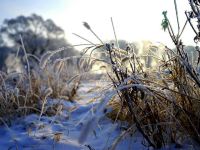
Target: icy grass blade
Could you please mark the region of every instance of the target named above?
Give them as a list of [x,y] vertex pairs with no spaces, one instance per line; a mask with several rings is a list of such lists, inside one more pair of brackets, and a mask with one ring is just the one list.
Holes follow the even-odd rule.
[[86,140],[89,134],[93,129],[96,125],[98,121],[98,118],[94,116],[95,117],[93,117],[89,120],[88,121],[84,127],[81,134],[80,135],[79,140],[78,138],[78,143],[81,144],[83,144]]
[[66,47],[63,47],[56,50],[52,51],[50,51],[46,52],[41,58],[40,63],[39,65],[41,69],[44,69],[46,67],[47,63],[51,58],[52,56],[59,52],[66,50]]
[[84,144],[85,140],[86,141],[89,134],[94,128],[97,124],[99,120],[104,114],[104,109],[109,101],[111,100],[113,96],[117,94],[117,90],[118,91],[129,88],[133,87],[137,87],[138,89],[149,90],[146,88],[150,86],[148,86],[139,84],[129,84],[131,85],[119,86],[117,89],[110,92],[107,92],[104,97],[100,103],[96,108],[94,111],[94,116],[90,119],[87,121],[86,122],[81,133],[79,138],[78,141],[80,144]]

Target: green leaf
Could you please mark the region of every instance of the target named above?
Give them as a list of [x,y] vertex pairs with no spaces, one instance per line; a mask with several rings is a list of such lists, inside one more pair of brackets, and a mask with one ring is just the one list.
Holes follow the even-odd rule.
[[162,13],[164,17],[164,19],[162,21],[161,25],[164,31],[166,31],[167,27],[168,29],[169,22],[167,16],[167,11],[163,11]]

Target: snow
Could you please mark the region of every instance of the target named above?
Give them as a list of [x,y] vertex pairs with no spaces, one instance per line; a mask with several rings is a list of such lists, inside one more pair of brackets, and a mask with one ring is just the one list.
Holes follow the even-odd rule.
[[[88,137],[82,137],[86,139],[81,145],[78,141],[84,130],[86,121],[91,118],[94,114],[93,109],[99,104],[101,99],[96,97],[100,97],[101,93],[99,87],[100,82],[85,82],[80,85],[80,88],[77,93],[78,93],[73,103],[65,100],[51,99],[47,99],[47,105],[50,106],[54,104],[58,104],[62,106],[62,110],[53,116],[42,116],[39,121],[39,115],[35,114],[31,114],[22,118],[18,118],[14,119],[9,127],[5,125],[1,126],[0,131],[0,150],[14,149],[33,150],[47,150],[51,149],[60,150],[101,150],[110,148],[115,139],[121,134],[122,130],[120,126],[124,123],[118,122],[115,123],[111,120],[105,116],[101,116],[96,124],[92,122],[95,126],[93,131],[89,133]],[[143,146],[141,143],[143,139],[141,136],[128,136],[123,140],[119,143],[116,149],[120,150],[123,149],[146,149],[147,147]],[[95,89],[91,92],[88,92],[92,90],[90,89]]]

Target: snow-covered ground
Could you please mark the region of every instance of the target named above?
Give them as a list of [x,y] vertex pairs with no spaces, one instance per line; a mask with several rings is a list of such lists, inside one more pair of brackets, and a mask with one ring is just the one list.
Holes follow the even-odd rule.
[[[101,117],[98,123],[94,129],[89,135],[84,143],[85,144],[79,144],[78,140],[83,130],[85,121],[93,114],[93,109],[99,102],[101,98],[93,98],[101,94],[100,86],[99,82],[85,82],[80,85],[74,104],[68,101],[55,99],[49,99],[47,105],[50,106],[57,103],[59,107],[56,115],[52,116],[43,116],[39,121],[39,115],[33,114],[27,116],[22,118],[16,118],[9,127],[5,125],[0,127],[0,150],[15,150],[13,149],[22,150],[48,150],[52,149],[59,150],[80,150],[78,149],[87,150],[106,150],[110,148],[113,143],[116,139],[122,132],[121,126],[126,123],[117,122],[113,124],[113,121],[106,117]],[[133,149],[148,149],[141,143],[143,139],[140,135],[134,134],[133,136],[129,136],[122,140],[118,145],[116,149],[120,150]]]

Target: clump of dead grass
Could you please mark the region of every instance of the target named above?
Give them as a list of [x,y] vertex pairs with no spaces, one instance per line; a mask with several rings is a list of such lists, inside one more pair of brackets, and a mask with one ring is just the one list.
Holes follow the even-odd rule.
[[[138,67],[132,67],[130,71],[124,66],[122,66],[120,61],[115,62],[116,56],[112,56],[113,49],[109,49],[111,55],[110,56],[113,61],[113,74],[109,75],[116,89],[122,86],[130,86],[127,88],[121,89],[118,93],[118,99],[114,99],[110,104],[113,108],[115,110],[108,115],[115,120],[119,119],[123,121],[125,120],[130,123],[130,126],[134,124],[147,141],[149,146],[156,148],[161,148],[173,143],[177,145],[183,144],[186,139],[190,138],[200,142],[199,133],[200,133],[199,118],[199,102],[200,90],[197,84],[188,73],[179,56],[175,54],[169,55],[170,50],[165,48],[169,58],[167,60],[163,60],[159,67],[159,71],[155,73],[154,72],[142,71],[144,69],[138,69],[139,65],[135,59],[135,57],[129,59],[130,63]],[[163,73],[164,69],[169,69],[171,73],[167,74]]]
[[[29,56],[26,52],[22,41],[22,45],[21,47],[24,52],[27,61],[26,62],[27,69],[22,73],[10,73],[0,72],[0,116],[3,120],[7,121],[11,120],[17,116],[24,116],[31,113],[37,113],[41,116],[46,114],[50,111],[46,104],[49,98],[56,99],[63,99],[73,101],[73,96],[76,95],[76,91],[79,85],[80,79],[80,74],[78,69],[70,67],[69,61],[64,60],[60,59],[51,59],[55,54],[61,51],[65,50],[65,47],[54,51],[48,52],[42,56],[40,60],[38,58],[38,66],[36,66],[32,69],[30,69],[28,57]],[[66,60],[73,60],[73,57],[70,57]]]
[[[91,129],[91,123],[94,127],[94,121],[98,122],[99,115],[105,115],[103,108],[108,104],[114,109],[108,116],[115,120],[127,121],[130,126],[127,130],[128,134],[133,134],[133,125],[143,136],[148,147],[159,148],[166,147],[174,143],[177,147],[181,147],[188,140],[192,146],[194,141],[200,144],[200,113],[199,109],[200,105],[200,80],[197,71],[194,66],[190,63],[184,46],[180,39],[179,39],[185,27],[184,25],[182,32],[179,32],[177,36],[174,35],[172,27],[168,26],[167,28],[176,47],[176,50],[169,49],[166,45],[165,50],[165,56],[159,58],[159,63],[152,71],[144,67],[140,61],[139,57],[134,53],[134,49],[129,47],[125,50],[117,48],[109,44],[104,44],[96,47],[91,50],[91,57],[94,50],[100,48],[110,58],[106,60],[108,65],[112,71],[107,73],[113,84],[114,90],[108,91],[102,99],[102,101],[95,109],[94,117],[86,122],[85,128],[80,137],[81,144],[86,138],[83,139],[83,134],[87,135]],[[113,148],[121,140],[117,140],[118,142],[114,143]],[[154,47],[154,45],[150,45],[149,48]],[[117,96],[119,98],[113,98]],[[114,29],[113,21],[112,24]]]

